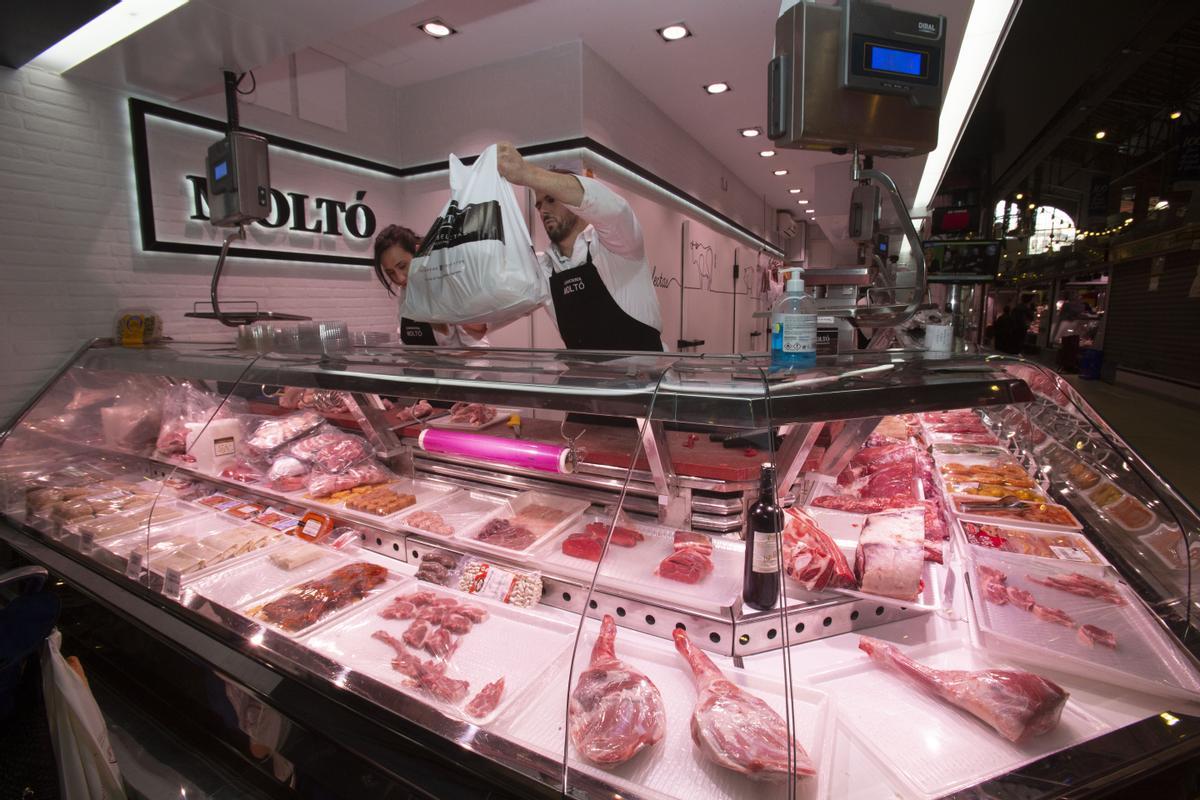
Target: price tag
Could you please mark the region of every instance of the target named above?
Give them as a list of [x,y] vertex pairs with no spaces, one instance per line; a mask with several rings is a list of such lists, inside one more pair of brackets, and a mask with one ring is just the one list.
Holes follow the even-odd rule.
[[164,578],[163,593],[169,597],[177,599],[181,591],[181,574],[179,570],[172,568],[167,568]]
[[133,580],[139,580],[142,572],[143,556],[143,551],[135,550],[130,553],[128,560],[125,573],[127,577]]
[[335,539],[329,546],[336,550],[341,550],[353,542],[359,540],[360,536],[356,531],[348,531]]

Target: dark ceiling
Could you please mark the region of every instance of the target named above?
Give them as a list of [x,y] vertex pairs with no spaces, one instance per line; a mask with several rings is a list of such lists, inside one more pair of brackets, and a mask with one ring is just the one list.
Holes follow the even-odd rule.
[[[1054,199],[1066,209],[1073,199],[1078,211],[1094,175],[1115,183],[1155,162],[1163,162],[1178,145],[1182,130],[1200,120],[1200,0],[1144,0],[1134,3],[1105,0],[1024,0],[965,132],[943,183],[939,204],[952,204],[969,195],[968,204],[982,203],[985,207],[1017,192]],[[1103,141],[1094,138],[1097,130],[1105,130]],[[1169,119],[1172,111],[1183,112],[1178,120]]]
[[27,0],[9,0],[0,4],[0,65],[12,68],[20,67],[115,4],[118,0],[40,0],[34,3]]

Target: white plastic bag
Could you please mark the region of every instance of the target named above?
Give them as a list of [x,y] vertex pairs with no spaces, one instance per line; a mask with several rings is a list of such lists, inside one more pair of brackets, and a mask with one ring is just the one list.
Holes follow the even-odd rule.
[[529,232],[509,183],[499,176],[496,164],[496,146],[487,148],[470,168],[466,167],[453,155],[449,156],[451,199],[424,238],[411,266],[401,311],[402,317],[430,323],[503,325],[538,308],[549,300],[549,284],[533,252]]
[[55,629],[46,640],[41,660],[44,696],[50,731],[57,762],[60,787],[64,797],[94,800],[115,800],[126,796],[104,718],[88,686],[61,654],[61,633]]

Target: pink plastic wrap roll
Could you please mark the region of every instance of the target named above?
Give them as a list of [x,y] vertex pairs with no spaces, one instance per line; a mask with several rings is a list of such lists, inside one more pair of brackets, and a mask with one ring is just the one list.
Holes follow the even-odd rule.
[[425,451],[464,456],[487,461],[498,462],[524,468],[552,473],[572,473],[575,466],[570,449],[559,446],[513,439],[508,439],[474,433],[428,428],[419,433],[418,446]]

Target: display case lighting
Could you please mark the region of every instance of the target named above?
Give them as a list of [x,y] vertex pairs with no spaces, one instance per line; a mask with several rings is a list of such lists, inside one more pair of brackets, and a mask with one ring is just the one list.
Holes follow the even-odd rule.
[[675,23],[656,30],[663,40],[669,42],[677,41],[692,36],[691,31],[682,23]]
[[183,5],[188,0],[122,0],[109,8],[44,51],[32,60],[31,64],[57,74],[61,74],[121,41]]

